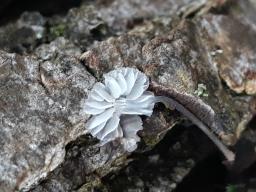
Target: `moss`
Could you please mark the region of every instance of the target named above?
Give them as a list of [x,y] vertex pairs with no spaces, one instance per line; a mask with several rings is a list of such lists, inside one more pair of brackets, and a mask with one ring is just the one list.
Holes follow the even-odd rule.
[[235,3],[233,3],[231,7],[232,9],[232,11],[234,15],[238,15],[243,13],[243,10],[239,4]]
[[103,184],[102,183],[100,178],[96,176],[90,175],[92,176],[88,176],[87,179],[86,185],[85,183],[80,189],[79,187],[78,192],[90,192],[95,190],[96,189],[97,189],[103,192],[106,192],[107,190]]
[[226,192],[237,192],[237,187],[234,185],[228,185],[226,188]]
[[146,145],[150,147],[153,147],[162,139],[153,135],[152,136],[148,136],[143,138],[144,141]]
[[61,24],[54,26],[50,27],[50,35],[55,38],[58,37],[63,36],[65,32],[66,28],[67,27],[63,24]]
[[127,165],[128,161],[127,160],[127,155],[122,155],[118,157],[112,160],[112,159],[107,162],[103,167],[100,167],[94,172],[98,174],[96,175],[100,175],[102,176],[106,175],[110,172],[116,172],[118,171],[126,165]]

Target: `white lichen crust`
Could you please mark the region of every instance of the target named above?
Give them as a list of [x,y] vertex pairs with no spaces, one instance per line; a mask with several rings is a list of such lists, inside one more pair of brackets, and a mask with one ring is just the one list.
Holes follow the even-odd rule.
[[141,139],[137,136],[137,132],[142,129],[142,123],[141,118],[137,115],[143,115],[150,116],[152,113],[154,105],[154,96],[152,92],[146,91],[149,85],[148,77],[135,68],[119,68],[104,75],[104,83],[96,83],[91,91],[85,104],[85,109],[86,113],[93,115],[87,124],[87,128],[92,135],[100,140],[102,144],[104,144],[119,138],[125,149],[130,152],[137,148],[137,143]]

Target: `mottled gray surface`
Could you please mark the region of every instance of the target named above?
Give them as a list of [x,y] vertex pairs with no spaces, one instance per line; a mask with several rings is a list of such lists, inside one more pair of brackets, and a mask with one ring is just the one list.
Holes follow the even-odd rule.
[[[127,31],[127,29],[132,28],[140,23],[144,20],[151,20],[158,17],[169,17],[173,18],[177,17],[183,7],[185,7],[196,2],[197,1],[191,0],[178,0],[180,1],[172,0],[146,0],[142,1],[138,0],[129,0],[131,1],[123,0],[113,1],[109,4],[107,6],[101,5],[99,10],[99,14],[108,24],[111,28],[113,30],[121,32],[122,31]],[[205,0],[198,1],[199,2],[205,3]]]
[[[244,15],[234,16],[230,16],[222,15],[218,16],[214,15],[208,15],[198,22],[201,27],[202,36],[204,36],[207,41],[207,50],[212,50],[211,56],[213,64],[217,66],[221,77],[225,82],[228,86],[231,89],[237,93],[245,93],[249,95],[256,95],[256,59],[255,54],[256,48],[256,44],[254,43],[256,40],[255,33],[256,35],[256,27],[255,23],[249,21],[247,17],[241,17]],[[245,35],[246,33],[246,38],[240,38]]]
[[0,48],[8,52],[15,52],[21,54],[27,52],[32,52],[33,50],[37,45],[37,43],[42,41],[45,35],[45,23],[46,21],[40,13],[36,12],[24,12],[21,16],[16,22],[12,23],[0,28]]
[[[16,54],[12,54],[1,51],[0,58],[1,62],[0,69],[0,85],[1,89],[0,98],[0,110],[1,122],[0,126],[1,144],[0,158],[1,186],[1,191],[7,192],[28,187],[45,176],[63,161],[65,154],[65,145],[71,141],[76,139],[79,135],[86,133],[84,124],[88,117],[83,110],[83,103],[89,89],[91,88],[95,81],[94,77],[89,74],[81,63],[73,56],[58,54],[57,51],[52,51],[55,57],[48,56],[47,60],[41,61],[40,58],[29,56],[20,56]],[[48,46],[44,45],[37,50],[37,54],[46,57],[45,52]],[[54,49],[53,42],[51,48]]]
[[195,92],[197,88],[198,84],[204,84],[207,90],[208,96],[202,98],[206,103],[213,107],[213,108],[220,118],[227,132],[231,132],[235,135],[241,121],[250,119],[251,113],[256,109],[250,109],[250,101],[254,102],[251,97],[245,96],[240,96],[232,97],[229,93],[229,91],[224,89],[218,74],[218,66],[214,65],[211,56],[209,52],[215,50],[207,50],[208,47],[204,44],[201,33],[201,25],[197,26],[197,22],[183,21],[176,28],[166,35],[161,36],[157,36],[149,42],[145,43],[135,35],[123,35],[117,38],[111,38],[106,41],[95,44],[94,48],[84,53],[81,58],[87,66],[99,76],[102,71],[105,72],[115,67],[128,66],[136,66],[150,76],[152,80],[163,86],[174,89],[180,93],[185,93],[197,96]]
[[[86,2],[78,8],[73,8],[64,16],[56,16],[46,18],[36,12],[30,13],[26,12],[16,21],[0,28],[0,160],[0,192],[21,191],[49,192],[88,191],[98,187],[106,191],[111,191],[111,179],[102,184],[101,178],[112,172],[116,173],[131,161],[116,142],[100,148],[97,141],[86,134],[85,123],[89,116],[84,113],[83,108],[84,100],[97,79],[100,80],[103,73],[122,66],[136,67],[146,73],[150,78],[163,87],[174,89],[182,94],[189,94],[200,98],[215,110],[223,125],[226,133],[230,133],[234,136],[232,141],[222,140],[229,144],[236,142],[256,109],[255,90],[255,59],[253,55],[255,51],[255,20],[253,16],[256,3],[252,0],[247,2],[239,1],[226,10],[218,7],[224,5],[225,1],[207,1],[151,0],[142,1],[133,0]],[[170,154],[176,154],[168,160],[168,175],[158,175],[155,182],[143,178],[143,173],[129,183],[128,189],[144,191],[149,187],[154,191],[161,190],[173,190],[199,161],[213,151],[206,137],[197,137],[207,147],[199,153],[194,153],[193,140],[189,140],[188,133],[182,133],[179,141],[170,144]],[[172,127],[178,124],[187,126],[187,122],[182,124],[184,117],[176,111],[171,112],[162,106],[156,106],[152,117],[144,119],[144,130],[139,133],[142,138],[137,152],[139,154],[152,149]],[[156,163],[156,167],[165,165],[157,155],[144,162],[145,166]],[[132,171],[126,171],[124,178],[128,178],[134,175]],[[201,83],[205,86],[204,95],[199,90]],[[192,17],[200,12],[205,14],[200,17]],[[184,20],[178,16],[191,16]],[[210,14],[211,6],[216,9]]]

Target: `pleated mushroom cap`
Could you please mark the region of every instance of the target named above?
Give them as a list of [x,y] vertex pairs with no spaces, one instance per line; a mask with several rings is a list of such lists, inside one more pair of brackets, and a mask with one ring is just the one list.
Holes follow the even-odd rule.
[[130,152],[137,148],[137,143],[140,139],[137,135],[137,131],[142,130],[142,123],[141,118],[137,115],[143,115],[150,116],[152,113],[154,105],[154,95],[152,92],[146,91],[149,85],[149,81],[146,75],[134,68],[119,68],[104,75],[104,83],[96,83],[90,93],[85,103],[85,113],[93,115],[87,124],[87,128],[92,135],[100,140],[102,144],[104,144],[114,140],[120,138],[125,149]]

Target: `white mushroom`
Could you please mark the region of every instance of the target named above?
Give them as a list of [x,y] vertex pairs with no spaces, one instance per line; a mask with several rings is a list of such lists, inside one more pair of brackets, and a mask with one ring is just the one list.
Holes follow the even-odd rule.
[[87,128],[92,135],[100,140],[102,145],[119,138],[125,150],[131,152],[135,150],[140,139],[137,135],[138,131],[143,129],[142,125],[142,121],[139,115],[151,116],[155,102],[159,102],[164,103],[169,108],[178,110],[195,124],[211,139],[229,161],[233,161],[235,157],[234,153],[227,148],[210,130],[211,128],[206,125],[196,116],[184,106],[175,100],[175,99],[163,96],[154,96],[153,92],[146,91],[149,86],[149,81],[146,75],[142,73],[138,70],[133,68],[119,68],[104,75],[104,83],[96,83],[89,95],[85,103],[85,112],[94,116],[87,122]]
[[152,113],[154,105],[154,93],[145,90],[149,87],[149,82],[147,76],[142,73],[138,70],[133,68],[119,68],[121,69],[114,70],[104,75],[104,83],[96,83],[89,95],[85,105],[85,112],[94,116],[87,122],[87,127],[91,134],[96,137],[101,141],[102,145],[118,138],[120,138],[125,149],[130,152],[137,148],[137,142],[141,139],[137,136],[137,132],[142,129],[142,123],[141,118],[137,115],[143,115],[150,116]]

